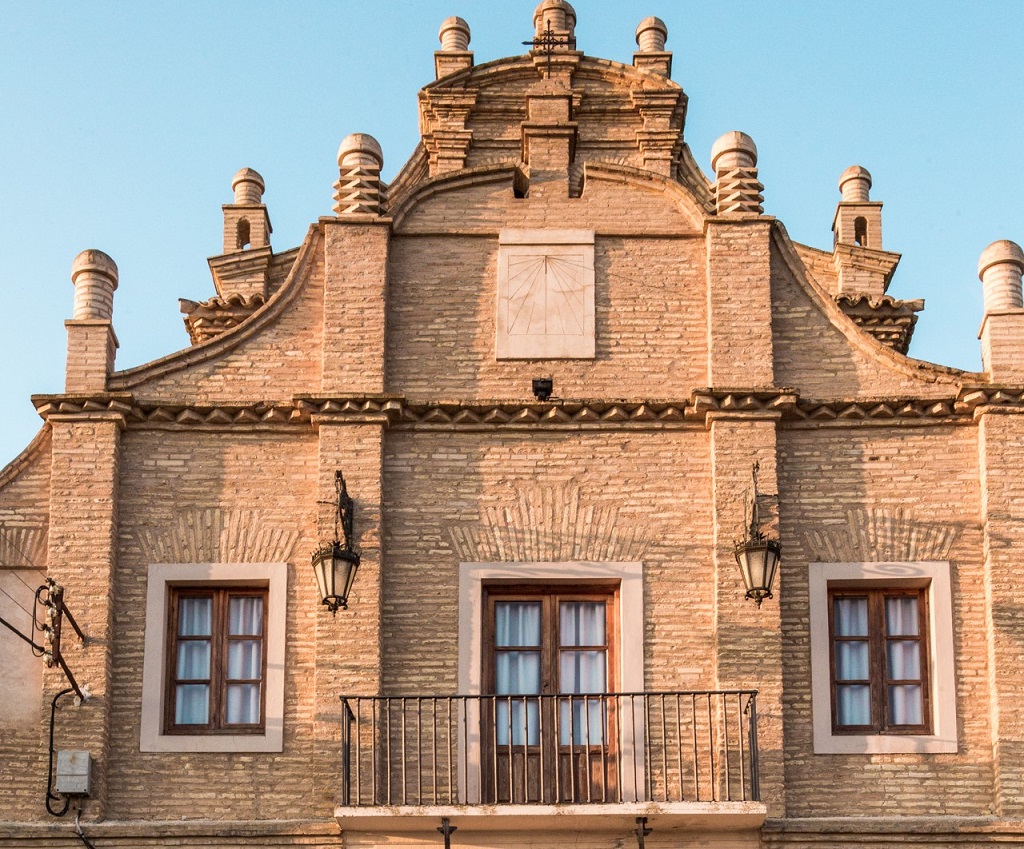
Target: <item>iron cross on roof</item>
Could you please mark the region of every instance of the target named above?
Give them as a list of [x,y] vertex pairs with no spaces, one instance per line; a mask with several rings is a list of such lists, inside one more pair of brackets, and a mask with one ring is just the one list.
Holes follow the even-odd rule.
[[543,48],[546,55],[546,68],[545,77],[550,78],[551,61],[551,57],[555,47],[563,45],[575,50],[576,41],[574,37],[569,35],[563,36],[556,35],[552,30],[550,21],[548,21],[545,31],[540,35],[532,40],[521,43],[535,48]]

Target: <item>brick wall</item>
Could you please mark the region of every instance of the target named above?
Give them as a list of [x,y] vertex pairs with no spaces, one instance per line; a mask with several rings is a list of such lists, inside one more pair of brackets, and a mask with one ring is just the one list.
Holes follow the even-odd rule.
[[[781,591],[784,681],[783,709],[786,722],[786,780],[789,817],[852,815],[861,816],[965,815],[991,813],[993,797],[984,588],[976,432],[972,427],[931,426],[927,427],[816,428],[783,430],[779,435],[779,467],[781,534],[784,544]],[[899,755],[815,755],[812,748],[807,564],[822,561],[889,560],[951,560],[959,735],[959,754]]]

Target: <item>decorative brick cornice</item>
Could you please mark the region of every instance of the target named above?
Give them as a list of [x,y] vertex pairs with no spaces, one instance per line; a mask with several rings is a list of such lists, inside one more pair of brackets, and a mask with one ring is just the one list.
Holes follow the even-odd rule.
[[132,395],[106,394],[95,396],[69,395],[34,395],[30,398],[39,415],[46,420],[56,417],[66,416],[107,418],[113,414],[127,420],[134,412]]
[[266,303],[266,297],[258,293],[250,296],[239,294],[232,294],[222,298],[217,297],[201,302],[179,299],[180,310],[185,313],[184,322],[193,345],[200,344],[238,325]]
[[959,413],[972,415],[976,417],[984,412],[995,412],[1011,414],[1024,414],[1024,391],[1019,387],[993,386],[964,386],[959,392],[956,399],[956,409]]
[[912,300],[899,300],[887,295],[876,297],[860,294],[841,294],[835,297],[837,304],[859,327],[872,335],[881,342],[901,354],[907,353],[917,318],[916,313],[924,309],[924,301],[920,299]]
[[409,400],[396,396],[332,398],[300,396],[290,401],[263,401],[254,403],[182,404],[134,400],[130,395],[76,396],[33,396],[34,404],[42,418],[118,416],[130,426],[209,426],[218,427],[268,425],[374,424],[396,429],[563,429],[699,427],[724,416],[772,416],[789,423],[815,423],[902,420],[969,422],[979,411],[1024,414],[1024,387],[963,387],[955,397],[916,397],[804,399],[794,389],[695,389],[687,400],[610,400],[592,399],[536,401],[516,400],[445,401]]
[[887,399],[832,399],[825,401],[801,400],[794,412],[796,418],[817,422],[840,421],[901,419],[951,419],[959,416],[952,399],[919,399],[891,398]]

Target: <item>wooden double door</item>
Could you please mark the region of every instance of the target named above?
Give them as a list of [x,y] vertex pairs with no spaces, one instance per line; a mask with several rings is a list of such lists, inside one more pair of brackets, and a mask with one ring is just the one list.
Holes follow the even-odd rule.
[[552,586],[520,587],[499,586],[486,588],[485,679],[493,695],[481,704],[482,786],[485,800],[494,803],[619,802],[617,751],[617,704],[608,694],[615,691],[611,673],[616,667],[615,587]]

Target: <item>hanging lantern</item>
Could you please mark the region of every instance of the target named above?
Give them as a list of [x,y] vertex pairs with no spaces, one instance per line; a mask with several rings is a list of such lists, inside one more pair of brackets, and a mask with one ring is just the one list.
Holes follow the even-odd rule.
[[735,544],[734,552],[745,586],[745,597],[754,600],[759,608],[764,598],[773,598],[772,588],[781,556],[781,543],[777,540],[766,537],[762,531],[759,511],[757,479],[760,464],[755,462],[752,475],[753,479],[752,494],[747,503],[745,511],[745,537]]
[[312,557],[312,564],[322,602],[334,615],[339,609],[347,609],[349,594],[360,563],[360,556],[353,548],[353,502],[347,491],[342,471],[336,471],[335,480],[337,496],[334,540],[319,547]]

